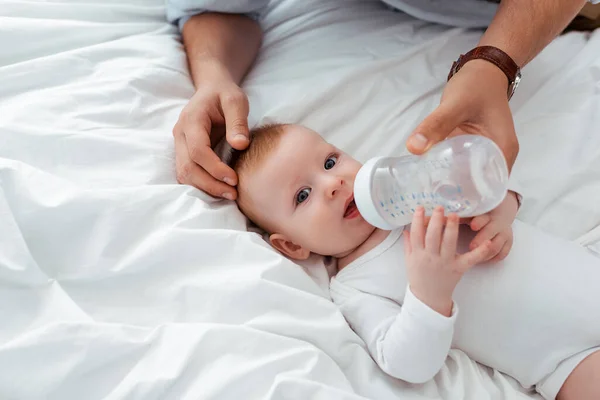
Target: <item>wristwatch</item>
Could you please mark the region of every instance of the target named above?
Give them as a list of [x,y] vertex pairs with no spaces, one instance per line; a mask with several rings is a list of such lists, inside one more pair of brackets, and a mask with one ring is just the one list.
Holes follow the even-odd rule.
[[474,59],[483,59],[495,65],[504,72],[508,79],[508,99],[510,100],[519,85],[521,78],[521,73],[520,68],[510,56],[503,51],[493,46],[481,46],[473,49],[465,54],[461,54],[457,60],[453,64],[448,76],[448,80],[461,69],[464,64]]

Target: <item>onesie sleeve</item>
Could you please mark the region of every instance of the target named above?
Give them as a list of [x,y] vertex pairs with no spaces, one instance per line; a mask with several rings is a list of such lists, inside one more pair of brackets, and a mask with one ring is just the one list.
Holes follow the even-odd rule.
[[333,279],[330,292],[335,303],[339,305],[341,311],[351,327],[366,344],[373,360],[388,374],[402,380],[412,383],[423,383],[433,378],[441,369],[450,350],[454,329],[454,325],[458,312],[456,304],[453,305],[452,315],[448,317],[441,315],[422,302],[407,288],[402,306],[392,300],[360,291]]

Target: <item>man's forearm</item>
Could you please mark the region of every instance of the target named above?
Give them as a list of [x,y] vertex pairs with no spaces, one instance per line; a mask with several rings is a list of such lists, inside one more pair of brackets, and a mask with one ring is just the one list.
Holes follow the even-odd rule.
[[502,0],[497,12],[492,22],[481,39],[479,45],[490,45],[500,48],[513,58],[520,67],[524,66],[546,47],[554,38],[560,34],[584,6],[587,0]]
[[243,15],[206,13],[191,18],[184,25],[182,34],[192,78],[197,88],[202,79],[208,76],[215,70],[215,65],[220,71],[222,66],[235,82],[239,84],[253,63],[259,50],[262,39],[262,32],[258,23]]

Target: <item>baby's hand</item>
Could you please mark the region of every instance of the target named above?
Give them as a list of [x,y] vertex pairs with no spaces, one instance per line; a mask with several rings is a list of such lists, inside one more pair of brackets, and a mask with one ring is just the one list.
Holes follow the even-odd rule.
[[442,207],[436,208],[426,228],[424,222],[424,207],[419,207],[415,212],[410,230],[404,233],[404,239],[408,279],[412,293],[419,299],[433,309],[443,315],[450,316],[452,311],[452,295],[455,288],[464,273],[474,265],[483,261],[488,258],[491,244],[489,240],[483,241],[477,248],[459,256],[456,251],[459,227],[459,217],[454,214],[448,216],[447,223],[444,229],[444,211]]
[[516,216],[518,209],[518,203],[515,192],[510,191],[500,205],[492,211],[473,218],[469,224],[472,230],[478,232],[470,244],[470,249],[474,249],[481,245],[483,242],[491,240],[491,248],[488,257],[485,261],[491,260],[494,262],[504,259],[509,253],[512,246],[513,240],[512,224]]

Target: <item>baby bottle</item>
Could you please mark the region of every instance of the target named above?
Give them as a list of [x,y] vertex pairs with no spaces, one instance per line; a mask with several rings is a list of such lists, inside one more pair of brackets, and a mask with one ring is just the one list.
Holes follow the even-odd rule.
[[508,181],[508,168],[502,152],[492,140],[478,135],[462,135],[445,140],[433,146],[422,156],[410,155],[395,157],[380,157],[374,158],[365,163],[356,176],[354,187],[354,196],[356,205],[363,218],[372,225],[385,230],[391,230],[409,224],[416,208],[420,206],[424,206],[426,215],[430,215],[436,206],[443,206],[446,213],[455,213],[460,217],[470,217],[483,214],[497,207],[506,196]]

